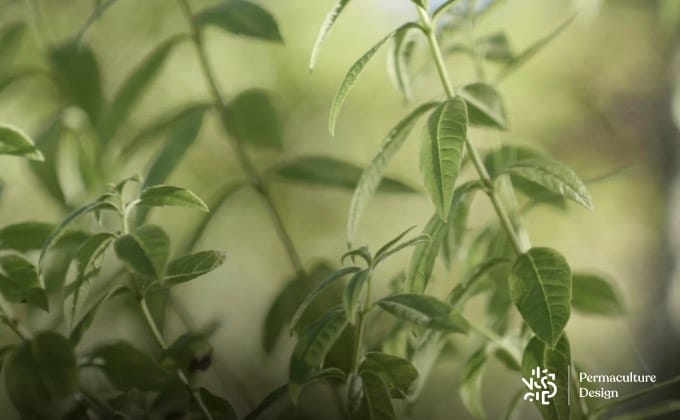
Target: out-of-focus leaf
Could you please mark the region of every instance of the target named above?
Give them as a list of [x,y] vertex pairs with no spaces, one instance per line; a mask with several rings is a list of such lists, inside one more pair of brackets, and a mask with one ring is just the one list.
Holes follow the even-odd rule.
[[47,193],[58,203],[63,205],[66,201],[64,192],[60,184],[58,164],[59,164],[59,151],[62,138],[63,128],[61,116],[57,116],[36,138],[36,144],[45,157],[45,162],[31,162],[30,165],[31,170]]
[[152,82],[156,79],[173,48],[182,41],[188,38],[184,35],[177,35],[163,42],[147,55],[143,60],[132,72],[123,83],[116,93],[107,113],[103,119],[102,126],[102,132],[105,139],[109,139],[113,137],[118,129],[125,121],[134,110],[134,108],[149,88]]
[[74,326],[71,330],[69,337],[69,341],[75,346],[79,343],[85,333],[91,326],[102,304],[112,297],[130,291],[126,287],[120,286],[112,289],[97,300],[85,313],[77,323],[74,322]]
[[260,89],[249,89],[235,97],[227,106],[223,119],[225,125],[230,135],[247,144],[257,147],[270,147],[280,149],[283,145],[281,129],[277,111],[267,91]]
[[343,295],[343,305],[350,324],[355,324],[358,310],[359,310],[359,300],[364,287],[369,280],[370,282],[370,271],[366,269],[354,274],[346,286]]
[[16,254],[0,255],[0,266],[5,275],[0,274],[0,292],[8,302],[19,303],[25,303],[48,312],[48,304],[47,295],[41,284],[36,267],[32,263],[21,256]]
[[378,352],[370,352],[366,354],[359,368],[360,373],[367,372],[371,372],[380,376],[389,389],[392,398],[406,398],[413,390],[415,383],[418,378],[418,372],[411,362],[400,357]]
[[189,374],[207,370],[210,366],[212,362],[212,347],[206,334],[200,333],[188,332],[177,338],[163,353],[161,360],[162,364],[169,367],[180,369]]
[[79,107],[85,111],[93,124],[98,125],[104,103],[104,98],[101,80],[99,65],[93,52],[88,45],[79,45],[74,41],[68,41],[52,50],[50,57],[58,83],[70,103]]
[[483,83],[475,83],[464,86],[458,90],[458,94],[466,101],[468,113],[469,123],[473,125],[488,127],[504,130],[509,129],[509,124],[502,98],[498,91],[490,85]]
[[25,415],[35,415],[45,418],[50,412],[52,405],[72,396],[77,391],[78,381],[76,359],[73,349],[67,339],[53,332],[41,332],[28,341],[22,343],[10,357],[7,361],[6,366],[5,378],[8,396],[13,405]]
[[467,361],[464,366],[462,379],[459,388],[459,393],[464,406],[473,417],[477,419],[485,419],[486,416],[482,399],[482,381],[486,366],[487,359],[485,349],[483,348],[474,353]]
[[424,229],[422,233],[430,237],[430,241],[419,243],[414,249],[406,276],[406,290],[415,293],[424,293],[431,276],[437,256],[446,232],[446,225],[436,213],[430,220]]
[[195,18],[196,23],[201,26],[212,25],[216,26],[227,32],[274,42],[284,42],[275,19],[268,11],[253,3],[242,0],[227,0],[216,6],[207,9],[199,13]]
[[507,36],[504,32],[499,32],[477,39],[477,48],[481,50],[481,54],[485,59],[496,62],[507,63],[513,60],[514,56],[510,42]]
[[[238,418],[231,404],[226,400],[213,394],[205,388],[200,388],[198,391],[206,407],[212,416],[214,420],[235,420]],[[196,409],[195,408],[196,413],[200,412]]]
[[313,70],[316,64],[322,45],[334,24],[346,6],[349,4],[350,0],[337,0],[331,10],[326,16],[317,36],[311,55],[309,65],[309,71]]
[[25,134],[17,128],[9,125],[0,123],[0,155],[11,155],[24,157],[30,160],[39,161],[44,161],[44,157],[41,152],[37,149],[33,141]]
[[310,378],[314,374],[322,368],[322,364],[330,349],[346,327],[348,322],[342,307],[329,312],[320,319],[312,324],[301,334],[293,352],[290,363],[289,374],[289,391],[292,399],[295,403],[298,398],[300,389]]
[[388,388],[381,376],[370,371],[363,371],[361,375],[364,400],[371,420],[396,420],[396,415],[393,408]]
[[0,229],[0,250],[13,250],[22,253],[41,249],[44,243],[54,228],[52,224],[37,222],[24,222],[6,226]]
[[23,38],[27,31],[27,25],[22,22],[14,22],[4,27],[0,35],[0,57],[4,58],[0,62],[0,72],[7,69],[7,67],[11,64]]
[[[288,163],[283,164],[277,168],[276,175],[280,178],[289,181],[314,185],[329,186],[353,190],[362,174],[362,169],[356,165],[331,158],[318,156],[300,157]],[[398,193],[413,193],[414,189],[395,179],[389,178],[383,178],[381,181],[379,191],[383,192]]]
[[431,296],[419,294],[402,294],[387,297],[380,300],[377,303],[381,308],[397,317],[425,327],[451,332],[467,332],[469,328],[469,323],[448,304]]
[[646,420],[660,418],[671,418],[666,416],[673,413],[675,418],[680,412],[680,400],[677,399],[673,400],[667,400],[652,404],[650,407],[634,410],[632,412],[613,417],[613,420]]
[[142,390],[155,391],[163,388],[173,381],[174,377],[172,372],[164,368],[151,357],[124,341],[117,341],[98,346],[91,353],[91,357],[102,362],[100,367],[110,381],[119,390],[129,390],[135,388]]
[[145,189],[140,193],[138,206],[143,207],[164,207],[169,206],[193,208],[207,213],[209,210],[206,204],[197,196],[191,191],[183,188],[165,185],[156,185]]
[[626,314],[626,307],[619,292],[614,285],[598,275],[577,273],[573,275],[572,306],[574,310],[591,315],[595,315],[614,316]]
[[381,48],[384,44],[397,34],[416,26],[412,23],[407,23],[391,33],[377,43],[357,61],[352,66],[349,70],[339,88],[336,94],[331,107],[329,119],[329,130],[332,136],[335,134],[335,128],[337,119],[344,102],[359,76],[365,67],[372,58]]
[[517,257],[511,271],[509,282],[512,299],[523,318],[538,338],[553,348],[557,343],[570,317],[572,286],[571,270],[565,258],[556,251],[549,248],[532,248],[528,252]]
[[441,220],[447,220],[457,178],[461,167],[464,147],[466,139],[468,119],[465,101],[460,97],[454,97],[438,106],[428,121],[428,126],[420,148],[420,169],[426,188]]
[[349,245],[353,244],[360,219],[369,201],[375,193],[383,180],[384,171],[391,160],[404,143],[419,118],[438,104],[435,102],[428,102],[418,107],[401,120],[388,134],[383,141],[377,153],[370,164],[362,173],[355,188],[350,207],[347,225],[347,241]]
[[116,240],[115,245],[116,255],[133,271],[139,274],[156,279],[160,279],[165,271],[165,266],[169,255],[170,239],[163,229],[155,225],[144,225],[137,229],[134,233],[123,236]]
[[102,232],[91,236],[83,243],[77,252],[76,257],[76,269],[77,275],[74,284],[71,316],[72,321],[80,304],[81,295],[86,294],[86,288],[87,284],[91,278],[99,273],[101,268],[100,261],[106,251],[116,238],[112,233]]
[[213,271],[220,267],[223,263],[226,256],[224,252],[218,251],[204,251],[193,254],[184,256],[174,260],[169,263],[163,280],[163,286],[169,287],[189,281]]

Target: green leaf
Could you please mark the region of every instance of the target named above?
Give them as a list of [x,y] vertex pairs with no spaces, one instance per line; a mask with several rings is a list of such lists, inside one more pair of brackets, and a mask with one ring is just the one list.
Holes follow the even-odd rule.
[[350,259],[352,263],[355,263],[355,258],[359,257],[363,259],[367,266],[371,266],[373,264],[373,260],[370,252],[367,246],[362,246],[348,251],[341,256],[341,263],[345,264],[347,259]]
[[360,272],[362,270],[358,267],[345,267],[336,271],[321,281],[315,289],[310,292],[299,306],[291,319],[291,324],[290,328],[291,334],[296,328],[298,323],[311,303],[320,293],[333,283],[338,280],[347,275]]
[[98,299],[90,309],[86,311],[82,317],[71,330],[69,337],[69,341],[75,346],[79,343],[85,333],[91,326],[102,304],[112,297],[129,291],[130,290],[123,286],[115,287]]
[[364,170],[359,179],[357,184],[351,201],[347,225],[347,241],[350,246],[354,243],[356,232],[362,215],[369,202],[381,184],[384,172],[389,163],[408,137],[419,118],[427,112],[437,106],[437,102],[428,102],[418,107],[401,120],[388,134],[382,142],[380,147],[369,166]]
[[24,222],[6,226],[0,229],[0,250],[13,250],[22,253],[41,249],[46,240],[54,228],[52,224],[36,222]]
[[169,255],[170,239],[163,229],[155,225],[144,225],[137,229],[134,233],[123,236],[116,240],[115,245],[116,255],[133,271],[138,274],[156,279],[160,279],[165,271],[165,266]]
[[0,65],[0,73],[8,68],[14,58],[23,38],[27,32],[27,25],[23,22],[14,22],[4,27],[0,35],[0,57],[4,57]]
[[510,265],[512,261],[506,258],[496,257],[487,260],[475,267],[471,272],[469,276],[465,281],[458,284],[451,292],[447,300],[451,305],[457,309],[462,310],[462,306],[468,298],[477,291],[479,283],[488,273],[500,266]]
[[[549,404],[544,406],[541,401],[541,392],[545,388],[529,390],[524,396],[525,400],[530,397],[526,394],[533,395],[533,401],[545,420],[570,420],[569,391],[570,387],[569,380],[569,371],[571,363],[570,347],[567,337],[563,335],[552,349],[536,337],[531,340],[525,349],[522,360],[522,375],[525,386],[532,381],[541,383],[541,379],[534,376],[538,368],[542,376],[546,373],[555,375],[554,384],[556,388],[556,394],[548,400]],[[537,392],[539,395],[539,399],[534,398]],[[547,391],[553,391],[551,386]],[[544,374],[543,369],[548,370]]]
[[485,419],[486,417],[482,397],[482,382],[486,367],[487,362],[486,349],[482,348],[474,353],[464,364],[463,375],[459,388],[460,397],[463,404],[470,414],[476,419]]
[[394,37],[394,41],[391,45],[387,63],[388,69],[388,74],[393,84],[399,91],[403,95],[404,99],[407,103],[411,101],[413,96],[411,84],[411,77],[409,73],[409,66],[415,46],[415,39],[410,35],[413,31],[405,30],[397,33]]
[[573,201],[589,210],[592,210],[592,202],[589,194],[584,184],[570,168],[555,160],[537,158],[516,162],[504,168],[501,172],[523,178],[529,181],[537,184],[553,192]]
[[467,223],[470,207],[474,196],[473,192],[481,188],[481,183],[477,181],[469,181],[457,188],[454,192],[452,203],[444,233],[441,246],[441,253],[444,258],[444,262],[449,270],[453,259],[460,254],[462,244],[467,228]]
[[59,85],[65,96],[70,103],[79,107],[87,113],[92,123],[98,124],[104,102],[104,97],[99,66],[96,57],[88,45],[79,45],[74,41],[69,41],[57,47],[51,51],[50,59]]
[[49,123],[45,129],[36,136],[36,145],[42,152],[45,157],[45,162],[30,162],[29,167],[44,189],[57,203],[62,204],[66,201],[65,196],[60,184],[58,159],[59,151],[61,145],[63,132],[65,131],[62,124],[61,114]]
[[394,238],[390,240],[381,247],[375,254],[376,259],[383,255],[383,254],[391,249],[406,235],[416,227],[412,226],[402,232]]
[[335,128],[337,119],[344,102],[360,74],[368,63],[384,44],[397,34],[418,25],[411,23],[407,23],[391,33],[377,43],[358,60],[352,65],[341,84],[336,94],[331,107],[329,119],[329,130],[332,136],[335,134]]
[[184,256],[174,260],[169,263],[163,280],[163,285],[167,287],[171,287],[179,284],[184,283],[211,272],[220,267],[223,263],[226,256],[224,252],[218,251],[204,251],[193,254]]
[[20,255],[14,254],[10,254],[0,256],[0,265],[5,275],[0,274],[0,292],[8,302],[17,303],[25,303],[29,305],[37,307],[45,311],[49,311],[47,295],[41,284],[36,267],[29,261]]
[[226,112],[223,116],[223,121],[229,134],[245,143],[256,147],[281,149],[283,147],[282,132],[277,111],[267,91],[260,89],[249,89],[235,97],[227,106]]
[[572,281],[570,268],[563,256],[556,251],[549,248],[532,248],[528,252],[517,257],[511,270],[509,281],[512,300],[525,320],[536,336],[552,347],[556,345],[569,319],[570,313],[572,289]]
[[291,358],[289,372],[289,392],[293,401],[297,402],[300,390],[304,383],[308,381],[312,375],[319,371],[325,358],[329,351],[346,327],[348,322],[344,311],[341,307],[329,312],[320,319],[309,326],[301,335],[296,345]]
[[205,388],[200,387],[199,393],[206,407],[214,420],[236,420],[238,417],[230,403],[226,400],[213,394]]
[[191,374],[207,370],[212,363],[212,347],[208,339],[208,335],[204,333],[187,332],[178,337],[163,353],[161,357],[161,362],[164,366],[182,370],[188,374]]
[[78,308],[81,303],[80,300],[83,289],[92,277],[98,275],[101,268],[100,261],[106,251],[116,238],[116,236],[110,233],[105,232],[90,236],[79,248],[75,257],[77,274],[74,286],[71,315],[71,319],[74,320]]
[[430,220],[424,229],[422,233],[430,237],[430,241],[419,243],[414,249],[406,276],[406,290],[415,293],[423,293],[427,286],[431,276],[437,256],[446,232],[446,226],[439,217],[435,214]]
[[92,359],[100,359],[102,364],[98,365],[105,374],[114,387],[121,390],[129,390],[135,388],[147,391],[156,391],[163,388],[173,381],[174,377],[172,372],[164,368],[151,357],[124,341],[116,341],[96,347],[91,353]]
[[393,248],[385,250],[378,258],[377,256],[373,265],[375,268],[379,263],[392,255],[397,253],[407,248],[415,246],[425,243],[430,242],[431,240],[430,236],[426,234],[422,234],[403,242]]
[[510,42],[507,36],[504,32],[499,32],[484,36],[477,39],[477,47],[485,59],[496,62],[507,63],[513,60],[514,56]]
[[158,185],[149,187],[142,191],[139,197],[139,201],[138,206],[157,207],[163,207],[170,206],[191,208],[200,210],[207,213],[209,210],[206,204],[197,196],[189,190],[177,187],[165,185]]
[[13,405],[24,414],[38,415],[40,418],[55,413],[50,411],[55,403],[60,402],[71,396],[77,391],[78,381],[76,358],[70,343],[67,339],[53,332],[40,333],[30,340],[23,342],[6,362],[5,382],[8,395]]
[[462,316],[455,312],[450,305],[431,296],[419,294],[403,294],[399,295],[394,295],[380,300],[376,303],[384,310],[401,319],[403,319],[425,327],[450,332],[460,332],[465,333],[469,328],[469,324]]
[[60,224],[56,226],[44,243],[42,248],[38,266],[40,272],[42,272],[47,252],[64,233],[67,227],[77,219],[82,216],[89,213],[101,210],[109,210],[114,209],[120,211],[115,204],[111,202],[110,197],[104,195],[95,201],[79,208],[70,213]]
[[506,113],[504,104],[501,96],[495,88],[485,83],[473,83],[465,86],[458,90],[458,95],[462,97],[466,102],[468,111],[469,123],[473,125],[488,127],[504,130],[509,129],[509,124]]
[[348,319],[351,324],[355,324],[356,320],[359,302],[363,289],[367,282],[370,281],[370,271],[366,269],[354,274],[348,283],[344,290],[343,297],[343,305]]
[[[361,168],[353,164],[327,157],[317,156],[309,156],[299,158],[281,165],[277,168],[276,173],[278,177],[287,181],[303,183],[313,185],[336,187],[351,190],[355,188],[362,172]],[[385,178],[380,185],[380,191],[394,193],[413,193],[414,189],[397,180],[389,178]]]
[[370,372],[379,375],[389,389],[392,398],[398,398],[403,399],[410,395],[414,389],[418,376],[418,372],[411,362],[400,357],[378,352],[370,352],[366,354],[359,368],[359,373]]
[[468,117],[465,102],[461,97],[455,97],[441,104],[429,118],[427,132],[422,141],[420,152],[420,170],[423,177],[425,186],[435,206],[437,213],[442,220],[447,220],[456,181],[460,171],[467,132]]
[[592,274],[583,274],[579,273],[572,276],[573,286],[572,299],[571,303],[574,310],[587,314],[593,315],[616,316],[625,314],[627,310],[620,293],[612,284],[600,276]]
[[195,18],[195,22],[200,26],[213,25],[218,27],[225,31],[236,34],[274,42],[283,42],[278,26],[273,16],[263,8],[251,2],[240,0],[228,0],[219,5],[207,9],[199,13]]
[[553,40],[574,21],[576,16],[574,15],[569,18],[548,34],[536,41],[523,51],[512,59],[499,73],[494,84],[498,84],[507,78],[507,77],[532,58]]
[[177,35],[163,42],[144,58],[143,60],[128,76],[116,93],[111,105],[104,119],[102,131],[106,139],[113,137],[118,129],[133,112],[137,104],[149,88],[152,82],[156,79],[173,48],[188,38],[184,35]]
[[9,125],[0,123],[0,155],[11,155],[24,157],[30,160],[39,161],[44,161],[44,157],[29,137],[17,128]]
[[309,70],[312,71],[316,65],[319,53],[320,53],[321,47],[332,27],[346,6],[349,4],[350,0],[336,0],[334,7],[331,10],[326,16],[317,36],[311,55],[309,65]]
[[369,371],[364,371],[361,375],[364,397],[370,420],[396,420],[396,415],[391,402],[390,393],[384,381],[379,375]]

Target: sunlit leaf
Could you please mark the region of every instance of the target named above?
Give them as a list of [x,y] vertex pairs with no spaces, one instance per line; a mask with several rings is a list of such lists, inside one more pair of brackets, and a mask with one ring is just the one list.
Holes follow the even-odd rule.
[[528,252],[517,257],[512,267],[509,281],[512,300],[522,316],[536,336],[552,347],[556,345],[570,317],[572,286],[571,270],[563,256],[549,248],[532,248]]
[[383,141],[377,153],[374,157],[371,163],[362,173],[355,188],[350,207],[347,225],[347,241],[349,245],[353,244],[360,219],[367,205],[381,184],[384,172],[389,163],[408,137],[414,126],[420,117],[430,110],[437,106],[437,102],[428,102],[418,107],[399,122],[388,134]]
[[592,274],[584,274],[578,273],[573,275],[573,279],[572,306],[574,310],[591,315],[595,315],[614,316],[626,314],[626,307],[619,292],[614,285],[600,276]]
[[436,209],[439,216],[442,220],[447,220],[456,181],[461,167],[464,147],[466,139],[468,118],[465,102],[461,97],[454,97],[438,106],[428,121],[428,126],[421,145],[420,154],[420,170],[423,177],[425,186]]
[[317,36],[311,55],[309,65],[310,71],[314,69],[322,46],[332,27],[344,9],[349,3],[352,0],[337,0],[331,10],[326,16]]
[[39,161],[43,161],[44,159],[43,155],[36,147],[32,140],[25,134],[17,128],[9,125],[0,123],[0,155],[12,155],[24,157],[30,160]]
[[275,19],[270,13],[261,7],[248,1],[240,0],[227,0],[216,6],[207,9],[199,13],[195,18],[196,23],[201,26],[210,25],[216,26],[225,31],[236,34],[276,42],[284,42]]

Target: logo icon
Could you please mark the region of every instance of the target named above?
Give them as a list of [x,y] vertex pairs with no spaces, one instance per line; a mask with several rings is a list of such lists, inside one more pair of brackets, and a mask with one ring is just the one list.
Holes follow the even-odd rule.
[[557,394],[557,387],[555,383],[556,378],[554,373],[549,372],[546,368],[541,370],[540,366],[532,369],[532,376],[528,379],[522,378],[523,382],[530,391],[524,394],[523,399],[527,401],[535,402],[539,402],[543,405],[550,405],[550,400]]

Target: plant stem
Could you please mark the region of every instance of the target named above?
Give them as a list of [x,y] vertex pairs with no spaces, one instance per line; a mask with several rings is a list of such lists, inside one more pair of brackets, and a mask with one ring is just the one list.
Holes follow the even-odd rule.
[[[484,187],[484,190],[492,203],[495,211],[515,250],[519,255],[525,252],[524,248],[506,211],[495,189],[494,183],[482,161],[481,156],[466,136],[465,145],[472,162]],[[441,51],[430,17],[425,10],[416,5],[420,18],[420,22],[429,44],[442,85],[448,98],[453,98],[455,94]]]
[[481,325],[477,325],[470,323],[471,329],[484,338],[488,341],[495,344],[498,347],[506,351],[512,357],[514,362],[516,362],[518,366],[521,366],[521,360],[518,354],[517,355],[517,350],[509,345],[499,336],[491,330]]
[[[145,298],[141,298],[139,301],[145,320],[158,344],[163,350],[167,350],[168,346],[158,328],[150,312]],[[176,372],[177,376],[180,380],[189,390],[192,398],[201,410],[202,414],[206,420],[215,420],[203,401],[199,392],[192,387],[183,371],[178,369]]]
[[[273,201],[271,194],[255,166],[248,155],[241,141],[233,136],[227,135],[232,147],[236,154],[238,160],[251,185],[262,198],[270,214],[277,234],[287,254],[292,266],[299,275],[304,275],[305,271],[300,257],[284,224],[281,216]],[[177,0],[190,27],[192,39],[200,62],[200,66],[214,102],[220,114],[220,121],[228,135],[228,129],[226,116],[229,112],[218,84],[217,79],[207,57],[202,33],[195,23],[188,0]]]

